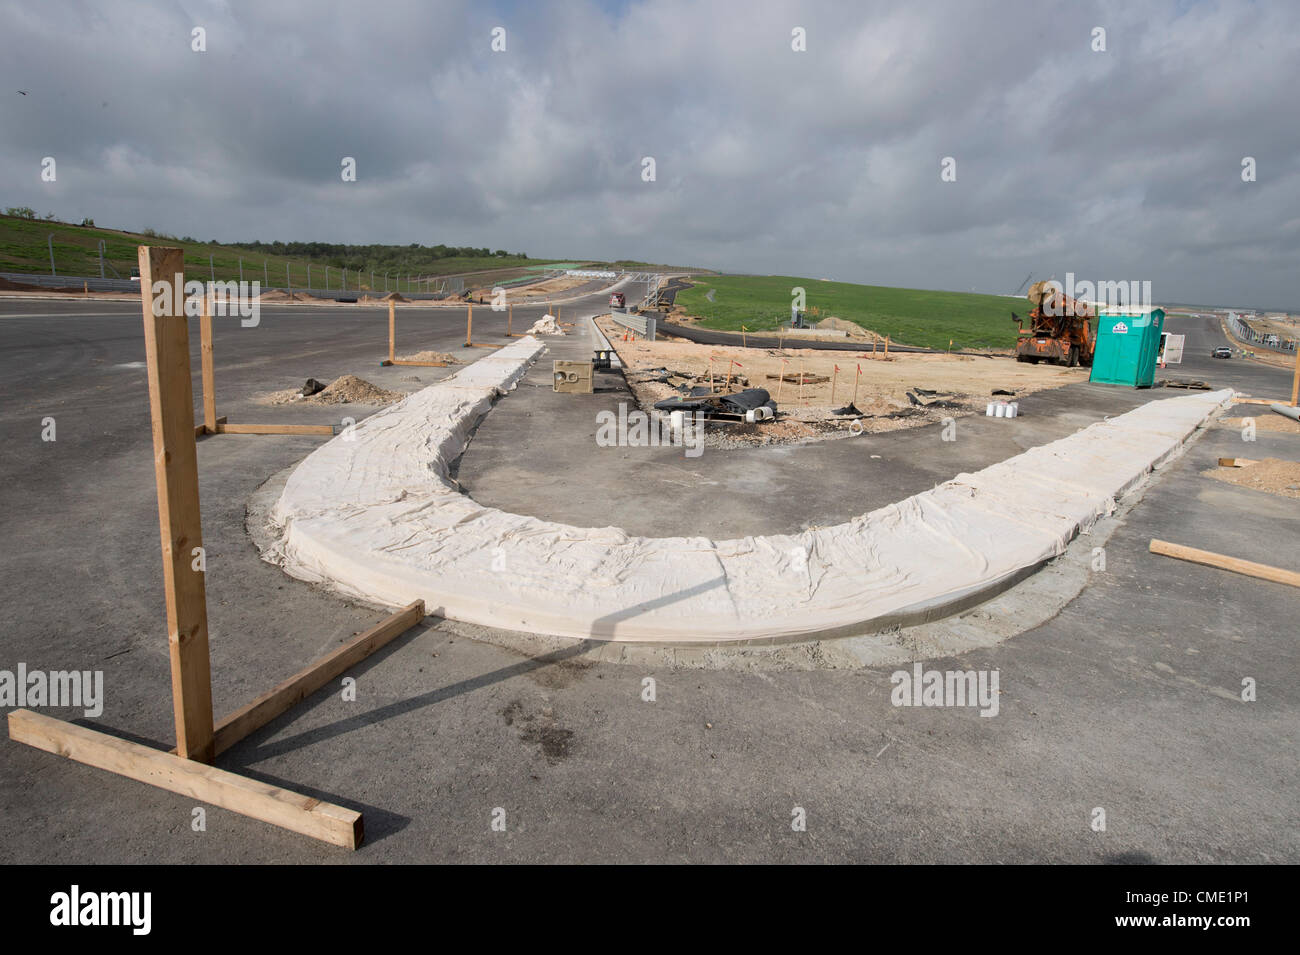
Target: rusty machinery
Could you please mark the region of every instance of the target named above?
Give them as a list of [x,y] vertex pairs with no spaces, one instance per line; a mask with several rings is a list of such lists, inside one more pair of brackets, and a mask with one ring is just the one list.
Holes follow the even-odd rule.
[[1026,294],[1032,308],[1027,318],[1011,314],[1019,329],[1016,347],[1017,361],[1036,363],[1040,361],[1072,367],[1082,364],[1089,367],[1092,363],[1096,340],[1094,322],[1096,314],[1093,306],[1065,295],[1058,284],[1050,281],[1035,282]]

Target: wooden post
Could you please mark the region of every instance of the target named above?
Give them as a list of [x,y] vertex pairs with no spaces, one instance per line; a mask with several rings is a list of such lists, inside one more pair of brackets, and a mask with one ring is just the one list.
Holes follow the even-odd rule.
[[214,365],[212,321],[209,304],[209,294],[205,291],[202,302],[200,319],[201,355],[201,371],[203,395],[204,427],[206,433],[216,433],[217,421],[215,402]]
[[512,327],[513,305],[511,303],[508,307],[507,337],[512,337]]
[[885,337],[884,352],[884,360],[888,360],[889,346],[890,342],[890,338],[888,335]]
[[746,328],[742,323],[741,327],[742,337],[742,347],[747,347],[746,336]]
[[[204,573],[193,569],[194,550],[202,545],[188,328],[183,305],[183,251],[178,248],[139,246],[138,253],[159,512],[174,713],[178,756],[210,763],[213,756],[213,720]],[[153,285],[156,280],[167,286],[155,309]]]
[[395,302],[390,299],[389,304],[389,319],[388,323],[389,337],[388,359],[390,363],[395,362]]
[[832,385],[831,406],[834,407],[838,372],[838,366],[833,363]]
[[776,400],[779,406],[784,380],[785,368],[788,360],[783,358],[780,365]]
[[801,358],[799,365],[799,370],[798,374],[799,380],[798,399],[801,406],[803,403],[804,370],[804,363]]
[[470,302],[468,306],[467,325],[467,335],[465,344],[468,348],[472,343],[472,302]]
[[1293,408],[1297,406],[1297,402],[1300,397],[1300,347],[1297,347],[1296,367],[1293,377],[1293,385],[1290,404]]
[[713,361],[714,359],[711,354],[709,357],[709,376],[710,394],[715,393],[716,389],[714,379]]
[[855,378],[853,396],[851,403],[851,406],[856,409],[856,400],[858,393],[858,388],[861,372],[861,368],[860,363],[857,363],[857,370]]

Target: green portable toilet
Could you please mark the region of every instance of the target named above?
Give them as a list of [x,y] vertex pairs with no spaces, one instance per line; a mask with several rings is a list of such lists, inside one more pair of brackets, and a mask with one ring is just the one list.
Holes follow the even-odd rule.
[[1153,385],[1165,313],[1160,308],[1133,308],[1112,307],[1099,310],[1097,318],[1097,339],[1090,378],[1091,382],[1141,388]]

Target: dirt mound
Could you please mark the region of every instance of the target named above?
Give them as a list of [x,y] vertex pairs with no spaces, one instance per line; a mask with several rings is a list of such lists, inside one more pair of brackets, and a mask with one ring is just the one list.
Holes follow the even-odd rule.
[[263,395],[257,399],[260,403],[274,405],[290,404],[325,405],[351,403],[381,405],[391,404],[406,397],[405,393],[387,390],[348,373],[336,379],[321,391],[309,397],[304,397],[299,389],[288,389]]
[[438,362],[442,362],[448,365],[452,365],[461,363],[452,354],[429,350],[425,350],[413,354],[397,356],[399,361]]
[[393,291],[382,297],[381,301],[390,301],[398,303],[404,303],[408,301],[404,296],[397,292]]
[[831,316],[817,323],[815,327],[821,329],[844,331],[849,339],[869,341],[876,337],[874,332],[866,329],[854,322]]
[[1205,476],[1242,487],[1300,500],[1300,463],[1272,458],[1264,458],[1255,463],[1241,467],[1220,467],[1201,472]]
[[298,302],[300,299],[292,293],[276,290],[261,292],[259,295],[259,302],[264,303],[289,302]]

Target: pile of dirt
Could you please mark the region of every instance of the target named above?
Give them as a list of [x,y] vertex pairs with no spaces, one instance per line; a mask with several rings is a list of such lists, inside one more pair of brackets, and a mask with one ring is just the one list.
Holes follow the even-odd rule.
[[815,328],[841,331],[845,332],[848,338],[858,341],[871,341],[877,338],[883,339],[883,336],[878,336],[872,331],[866,329],[854,322],[831,316],[817,323]]
[[1204,476],[1238,486],[1300,500],[1300,462],[1287,461],[1273,458],[1266,458],[1242,467],[1220,467],[1202,471]]
[[302,299],[290,292],[286,292],[277,290],[259,292],[259,303],[297,302]]
[[559,325],[555,317],[549,314],[538,320],[525,332],[529,335],[564,335],[566,334]]
[[387,405],[404,399],[406,394],[385,389],[348,373],[336,379],[321,391],[308,397],[303,396],[301,389],[289,389],[273,392],[260,396],[256,400],[263,404],[280,405],[293,403],[310,405],[355,404]]
[[426,350],[409,355],[397,356],[399,361],[431,362],[441,362],[449,366],[460,363],[452,354],[430,350]]

